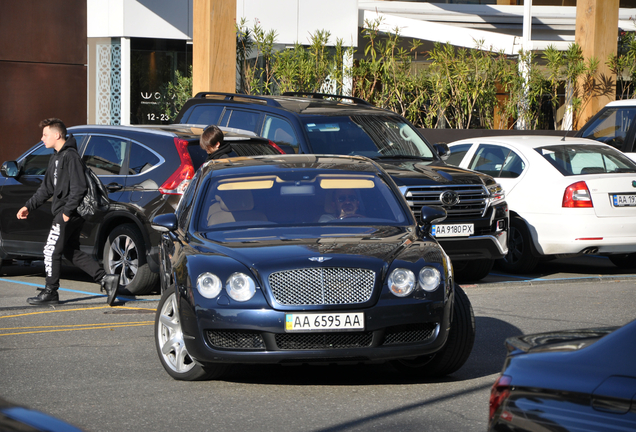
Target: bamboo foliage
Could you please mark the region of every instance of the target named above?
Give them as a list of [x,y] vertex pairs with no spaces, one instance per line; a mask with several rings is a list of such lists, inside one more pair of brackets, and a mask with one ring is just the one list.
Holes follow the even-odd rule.
[[[310,35],[308,45],[297,44],[283,49],[277,43],[275,31],[265,31],[257,20],[250,28],[244,18],[236,25],[237,43],[237,92],[256,95],[281,94],[288,91],[339,94],[347,89],[348,95],[365,99],[377,106],[397,112],[419,127],[432,128],[513,128],[521,119],[528,129],[559,128],[556,111],[562,104],[569,108],[573,119],[594,95],[607,93],[614,85],[597,77],[599,59],[583,59],[581,48],[573,43],[564,53],[549,46],[543,53],[541,66],[533,53],[520,51],[517,56],[508,56],[483,46],[483,41],[475,41],[475,49],[460,48],[447,44],[435,43],[430,51],[422,51],[422,43],[414,39],[407,43],[401,39],[398,27],[388,33],[380,31],[382,20],[366,21],[362,36],[364,42],[357,52],[345,46],[341,39],[330,45],[331,33],[322,29]],[[606,63],[617,78],[620,99],[633,95],[636,76],[636,39],[633,33],[624,33],[620,37],[618,55],[607,58]],[[522,60],[529,65],[526,78],[520,73],[519,64]],[[179,76],[178,89],[174,84],[171,91],[178,92],[184,88],[183,77]],[[352,64],[345,63],[344,58],[356,58]],[[553,108],[545,111],[545,102]],[[424,59],[415,65],[414,58]]]

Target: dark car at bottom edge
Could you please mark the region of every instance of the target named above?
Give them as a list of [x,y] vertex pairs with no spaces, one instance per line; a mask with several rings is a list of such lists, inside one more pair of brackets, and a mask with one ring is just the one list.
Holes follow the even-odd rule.
[[198,171],[175,212],[154,217],[153,227],[162,232],[161,253],[161,297],[155,320],[155,340],[160,362],[174,379],[189,380],[220,378],[232,363],[254,364],[355,363],[390,360],[396,368],[416,376],[440,376],[452,373],[462,366],[471,352],[475,336],[474,317],[468,296],[454,282],[450,259],[430,233],[431,225],[446,218],[443,207],[423,206],[418,224],[394,181],[378,164],[361,156],[280,155],[210,161]]
[[620,327],[610,327],[567,330],[513,337],[506,340],[508,353],[503,370],[491,390],[490,404],[489,431],[577,432],[636,431],[636,319]]

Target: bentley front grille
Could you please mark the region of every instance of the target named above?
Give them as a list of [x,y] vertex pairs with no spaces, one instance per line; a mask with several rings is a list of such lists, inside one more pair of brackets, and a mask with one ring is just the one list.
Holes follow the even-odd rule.
[[371,297],[375,282],[375,272],[366,269],[352,268],[305,268],[272,273],[269,277],[269,284],[275,299],[279,304],[289,306],[328,305],[361,304],[368,301]]

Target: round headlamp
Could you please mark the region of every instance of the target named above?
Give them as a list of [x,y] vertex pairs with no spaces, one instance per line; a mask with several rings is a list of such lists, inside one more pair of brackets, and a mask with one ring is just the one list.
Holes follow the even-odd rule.
[[226,291],[231,298],[237,301],[243,302],[252,298],[255,293],[255,283],[251,277],[243,273],[233,273],[228,279],[226,283]]
[[215,275],[211,273],[207,272],[198,276],[197,283],[197,289],[202,296],[206,298],[210,299],[214,298],[218,296],[222,288],[222,283],[220,279]]
[[415,277],[414,273],[410,270],[402,268],[397,268],[389,275],[388,280],[388,286],[391,292],[395,295],[399,297],[405,297],[412,293],[415,287]]
[[420,270],[418,278],[419,284],[422,289],[426,291],[431,292],[436,290],[440,284],[441,280],[441,276],[440,271],[433,267],[426,266]]

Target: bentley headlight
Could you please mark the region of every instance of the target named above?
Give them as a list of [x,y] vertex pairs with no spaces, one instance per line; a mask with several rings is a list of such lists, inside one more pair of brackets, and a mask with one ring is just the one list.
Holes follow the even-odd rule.
[[251,277],[243,273],[233,273],[228,279],[226,285],[226,290],[229,296],[234,300],[242,302],[247,301],[253,297],[255,293],[255,283]]
[[405,297],[412,293],[415,287],[415,277],[414,273],[410,270],[402,268],[398,268],[391,273],[388,278],[388,286],[393,294],[399,297]]
[[222,283],[220,279],[215,275],[211,273],[207,272],[198,276],[197,283],[197,289],[202,296],[206,298],[210,299],[214,298],[218,296],[222,288]]
[[426,291],[431,292],[436,290],[440,284],[441,280],[441,276],[440,271],[433,267],[426,266],[421,269],[419,273],[418,281],[421,288]]

